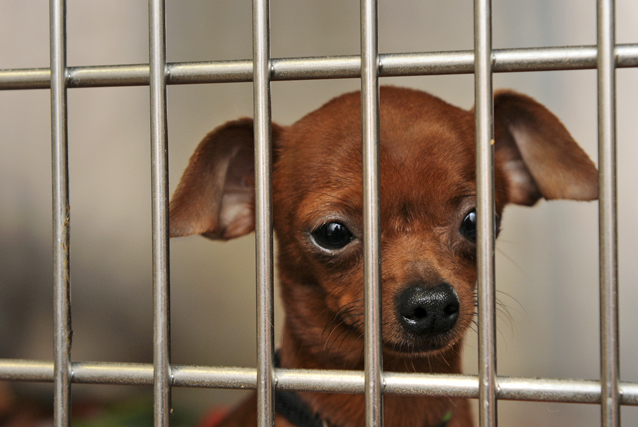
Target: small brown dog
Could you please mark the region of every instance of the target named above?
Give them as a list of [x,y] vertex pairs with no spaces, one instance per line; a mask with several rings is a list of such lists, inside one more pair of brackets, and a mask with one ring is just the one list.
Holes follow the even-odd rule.
[[[475,256],[476,220],[475,132],[473,111],[462,110],[422,91],[383,86],[380,91],[380,166],[382,241],[382,303],[383,370],[399,372],[460,373],[462,340],[473,319],[476,304],[475,285],[477,273]],[[273,193],[274,227],[279,243],[278,262],[282,298],[286,315],[279,357],[282,368],[363,370],[362,160],[360,93],[356,92],[339,96],[287,128],[273,124]],[[539,199],[595,200],[598,194],[597,169],[556,117],[533,99],[511,91],[500,91],[494,98],[496,225],[507,203],[532,205]],[[198,234],[225,241],[254,231],[253,124],[246,118],[224,124],[207,135],[194,152],[170,204],[170,236]],[[346,427],[365,426],[364,396],[303,392],[278,395],[277,426],[308,425]],[[387,395],[384,408],[386,427],[472,426],[468,402],[463,399]],[[254,394],[222,422],[221,426],[256,426],[256,400]]]

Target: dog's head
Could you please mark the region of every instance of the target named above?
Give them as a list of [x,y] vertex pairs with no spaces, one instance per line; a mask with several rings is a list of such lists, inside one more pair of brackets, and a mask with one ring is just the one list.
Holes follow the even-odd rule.
[[[384,352],[389,356],[415,356],[436,353],[457,343],[471,324],[475,309],[476,173],[474,115],[423,92],[383,86],[380,96],[380,186]],[[273,124],[273,195],[274,225],[279,245],[279,270],[289,329],[310,352],[338,359],[361,359],[363,320],[363,259],[361,100],[358,92],[339,96],[287,128]],[[506,90],[495,95],[495,222],[497,230],[504,206],[509,203],[532,205],[540,198],[586,200],[597,199],[597,169],[553,114],[529,97]],[[170,236],[197,234],[216,239],[231,239],[254,230],[253,132],[251,119],[242,119],[224,124],[207,135],[195,151],[170,204]]]

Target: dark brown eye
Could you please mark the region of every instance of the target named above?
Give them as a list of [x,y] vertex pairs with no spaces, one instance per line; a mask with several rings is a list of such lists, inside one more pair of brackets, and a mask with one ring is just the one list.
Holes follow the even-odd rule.
[[476,242],[477,231],[476,230],[476,214],[475,210],[471,210],[465,217],[462,222],[459,230],[462,235],[466,238],[472,242]]
[[334,250],[343,248],[353,240],[353,236],[349,229],[344,225],[338,222],[331,222],[322,225],[316,229],[311,233],[314,240],[317,244],[325,249]]
[[[465,216],[462,222],[459,230],[462,235],[466,238],[472,242],[476,242],[477,235],[476,224],[477,219],[475,210],[472,210]],[[495,227],[494,229],[497,236],[500,229],[500,218],[497,214],[495,217]]]

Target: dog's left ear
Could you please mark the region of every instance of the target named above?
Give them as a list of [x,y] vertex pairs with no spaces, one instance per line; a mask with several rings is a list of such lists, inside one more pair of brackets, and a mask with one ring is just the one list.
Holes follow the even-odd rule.
[[594,200],[598,198],[598,173],[596,167],[583,150],[578,146],[560,120],[545,107],[530,97],[511,91],[497,91],[494,100],[495,140],[495,152],[505,158],[504,170],[508,179],[508,188],[509,202],[524,205],[532,205],[541,197],[548,199]]

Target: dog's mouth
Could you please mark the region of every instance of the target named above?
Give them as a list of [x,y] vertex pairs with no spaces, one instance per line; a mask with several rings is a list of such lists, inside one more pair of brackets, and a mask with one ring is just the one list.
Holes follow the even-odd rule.
[[[445,333],[428,335],[419,335],[405,330],[401,325],[386,325],[384,329],[382,346],[385,353],[404,357],[424,356],[442,352],[453,346],[458,340],[458,336],[452,330]],[[325,348],[339,352],[343,350],[349,352],[355,348],[363,345],[364,339],[364,331],[363,316],[346,316],[336,315],[331,323],[328,334],[325,338]]]
[[458,341],[453,334],[440,334],[432,336],[414,336],[410,338],[401,338],[397,340],[384,340],[383,346],[385,351],[395,355],[407,356],[412,356],[429,355],[433,353],[438,353],[447,349],[454,345]]

